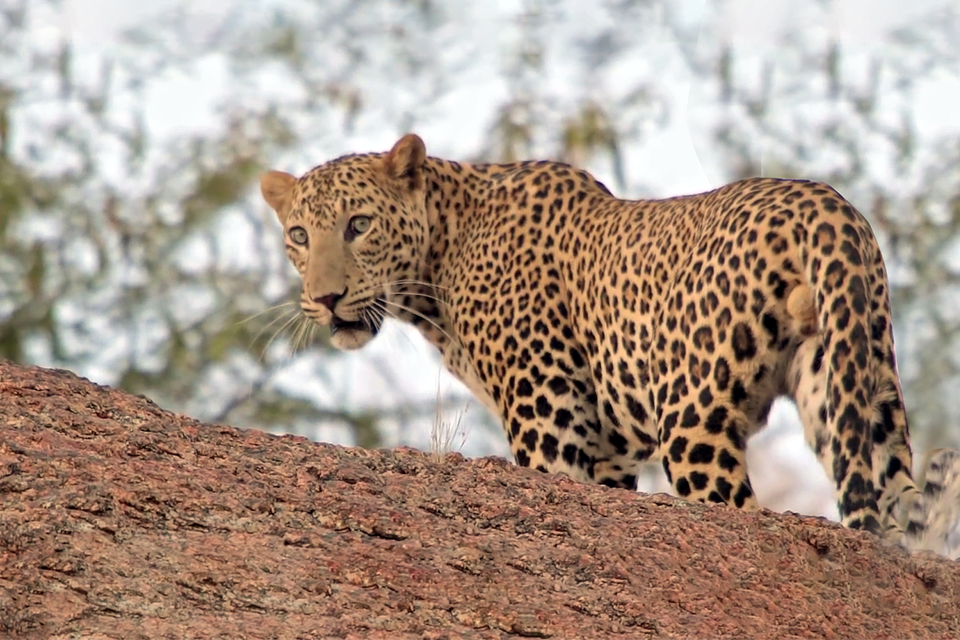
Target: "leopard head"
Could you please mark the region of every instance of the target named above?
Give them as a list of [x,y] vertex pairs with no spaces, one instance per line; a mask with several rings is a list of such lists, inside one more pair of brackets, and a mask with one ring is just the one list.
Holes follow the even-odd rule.
[[345,156],[316,167],[299,178],[280,171],[267,172],[261,179],[261,193],[283,226],[286,254],[301,276],[300,306],[305,315],[318,324],[331,329],[331,344],[338,349],[349,350],[361,348],[377,335],[398,291],[404,284],[420,280],[428,249],[429,229],[426,205],[424,169],[426,158],[424,143],[417,135],[409,134],[399,140],[388,153]]

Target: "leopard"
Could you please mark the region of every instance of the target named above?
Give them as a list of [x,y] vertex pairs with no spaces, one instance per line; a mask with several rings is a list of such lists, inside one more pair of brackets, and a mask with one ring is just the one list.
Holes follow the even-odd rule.
[[[833,187],[813,180],[749,177],[703,193],[656,199],[621,199],[587,171],[550,159],[503,163],[461,162],[428,156],[422,138],[409,132],[385,152],[348,154],[316,166],[299,177],[276,169],[260,176],[260,194],[282,224],[285,252],[300,277],[299,308],[308,320],[329,329],[329,345],[342,351],[359,350],[377,336],[388,317],[413,326],[438,350],[442,362],[501,422],[516,465],[634,492],[644,465],[659,461],[676,497],[756,512],[760,507],[747,470],[747,440],[765,426],[773,401],[784,396],[796,403],[806,439],[832,483],[842,526],[870,532],[908,548],[930,548],[932,534],[947,538],[947,525],[930,526],[940,503],[956,504],[959,498],[945,490],[926,493],[915,483],[909,430],[894,346],[889,284],[880,247],[867,219]],[[943,479],[960,466],[957,457],[940,456],[933,476]]]

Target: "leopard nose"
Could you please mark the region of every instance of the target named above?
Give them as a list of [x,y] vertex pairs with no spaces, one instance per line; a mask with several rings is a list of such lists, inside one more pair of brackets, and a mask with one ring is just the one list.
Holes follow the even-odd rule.
[[327,308],[333,313],[337,302],[343,297],[343,293],[332,293],[322,296],[313,298],[314,302],[321,304]]

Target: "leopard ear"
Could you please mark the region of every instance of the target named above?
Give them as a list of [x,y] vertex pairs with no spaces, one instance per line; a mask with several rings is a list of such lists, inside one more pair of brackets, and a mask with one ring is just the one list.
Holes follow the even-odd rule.
[[426,159],[425,145],[421,138],[415,134],[407,134],[398,140],[385,157],[386,168],[390,176],[400,181],[406,188],[412,191],[422,189],[424,185],[423,167]]
[[293,194],[293,189],[297,179],[293,175],[279,171],[271,171],[261,176],[260,187],[263,198],[276,213],[281,223],[284,224],[289,212]]

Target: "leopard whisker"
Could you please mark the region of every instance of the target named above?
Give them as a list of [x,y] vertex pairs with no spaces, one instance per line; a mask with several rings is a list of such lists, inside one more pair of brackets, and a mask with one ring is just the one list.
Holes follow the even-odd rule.
[[300,311],[298,307],[294,309],[291,309],[279,315],[260,329],[257,333],[251,340],[250,345],[257,341],[263,333],[276,323],[290,317],[291,315],[295,315]]
[[269,307],[261,311],[236,322],[235,325],[238,326],[246,323],[264,314],[292,305],[296,304],[296,301],[286,301]]
[[395,285],[417,285],[439,290],[449,291],[449,287],[414,279],[402,279],[393,281],[388,284]]
[[[382,301],[385,305],[397,307],[399,309],[421,318],[426,321],[443,334],[452,344],[459,344],[459,341],[454,338],[434,320],[422,313],[412,308],[393,301],[385,300]],[[391,313],[394,318],[400,319],[395,314]],[[389,313],[389,309],[384,309]]]
[[259,361],[262,362],[263,357],[278,335],[286,329],[290,324],[303,319],[304,317],[302,313],[296,313],[275,331],[270,339],[264,347],[260,356]]
[[406,296],[413,298],[421,298],[437,302],[438,304],[445,305],[449,305],[449,302],[441,298],[417,292],[403,292],[398,295]]
[[316,324],[304,319],[301,320],[294,334],[294,337],[291,349],[293,355],[295,354],[305,346],[305,337],[311,325]]
[[[359,290],[357,295],[363,295],[370,292],[379,293],[386,287],[397,286],[414,285],[432,289],[440,289],[447,290],[447,288],[415,280],[399,280],[380,285],[369,285]],[[450,304],[441,297],[431,295],[428,293],[413,291],[401,290],[397,292],[400,295],[415,297],[421,297],[432,300],[442,304]]]

